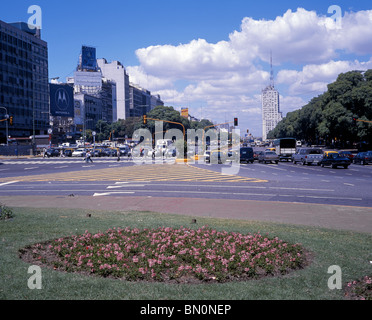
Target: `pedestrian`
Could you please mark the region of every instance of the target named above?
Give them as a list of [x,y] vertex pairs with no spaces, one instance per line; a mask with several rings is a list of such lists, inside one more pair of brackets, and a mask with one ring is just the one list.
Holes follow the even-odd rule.
[[93,163],[92,159],[91,158],[91,154],[89,150],[88,150],[86,154],[86,161],[89,162]]
[[117,152],[117,161],[120,161],[120,150],[118,147]]

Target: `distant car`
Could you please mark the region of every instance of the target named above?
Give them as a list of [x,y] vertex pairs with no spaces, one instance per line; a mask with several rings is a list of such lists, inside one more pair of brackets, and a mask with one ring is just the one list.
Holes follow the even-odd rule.
[[227,155],[223,152],[218,150],[219,151],[212,151],[210,155],[210,162],[214,164],[221,164],[225,163],[227,159]]
[[340,151],[339,153],[340,155],[348,158],[352,161],[355,155],[356,154],[354,154],[350,151]]
[[227,152],[227,159],[225,160],[230,161],[237,163],[240,161],[240,157],[239,152],[231,150]]
[[45,154],[48,158],[51,157],[56,157],[60,156],[60,151],[57,149],[50,148],[46,150]]
[[112,157],[117,156],[117,150],[115,149],[107,148],[109,149],[105,149],[105,156],[107,156]]
[[323,157],[323,153],[322,149],[314,148],[298,148],[298,149],[295,154],[292,155],[292,158],[293,164],[297,164],[295,163],[300,162],[304,165],[310,165],[314,163],[315,164],[320,165],[320,161],[321,161]]
[[279,161],[279,156],[273,151],[266,151],[261,154],[260,154],[258,158],[258,162],[263,163],[261,162],[265,163],[270,162],[268,163],[275,162],[277,165]]
[[327,166],[331,166],[332,168],[336,168],[340,166],[344,167],[346,170],[351,163],[351,161],[349,158],[341,156],[340,154],[336,152],[332,152],[324,155],[323,158],[320,163],[322,167]]
[[65,155],[63,156],[70,157],[71,157],[73,152],[73,149],[64,149],[63,154]]
[[95,157],[102,157],[106,155],[105,151],[103,150],[105,149],[97,148],[92,152],[92,156]]
[[353,159],[353,163],[357,164],[360,163],[361,165],[365,165],[371,163],[372,163],[372,151],[367,151],[369,152],[361,152],[356,155]]
[[84,157],[86,153],[84,148],[80,148],[76,149],[76,150],[72,152],[72,157]]
[[176,148],[170,148],[172,149],[167,149],[165,153],[165,156],[168,157],[176,157],[177,153],[177,152]]
[[263,151],[255,151],[253,155],[254,160],[258,160],[260,154],[263,154]]
[[204,154],[204,158],[205,162],[209,163],[210,161],[210,151],[206,151]]
[[125,156],[128,155],[129,151],[129,147],[127,146],[123,146],[125,147],[119,147],[120,152],[120,156],[121,155]]

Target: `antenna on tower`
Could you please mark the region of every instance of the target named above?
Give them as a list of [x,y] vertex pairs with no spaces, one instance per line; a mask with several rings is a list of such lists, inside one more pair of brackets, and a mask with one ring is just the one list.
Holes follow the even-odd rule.
[[270,49],[270,69],[271,67],[270,76],[270,86],[274,87],[274,75],[273,71],[272,58],[272,52]]

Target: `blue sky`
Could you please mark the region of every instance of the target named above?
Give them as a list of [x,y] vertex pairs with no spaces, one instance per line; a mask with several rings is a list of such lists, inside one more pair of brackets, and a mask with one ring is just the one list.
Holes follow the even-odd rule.
[[[372,50],[372,16],[369,12],[372,8],[370,1],[288,1],[210,0],[77,1],[28,1],[14,0],[1,7],[0,19],[6,22],[27,21],[30,16],[27,12],[29,5],[38,5],[42,10],[42,38],[49,43],[49,77],[59,76],[61,80],[73,74],[82,45],[91,45],[97,48],[97,57],[120,61],[126,67],[132,81],[156,93],[160,94],[166,105],[172,105],[176,108],[187,107],[194,116],[207,118],[218,123],[232,120],[235,116],[239,117],[240,129],[245,132],[248,127],[255,136],[261,136],[260,92],[268,83],[270,50],[272,50],[276,85],[281,95],[281,109],[284,114],[302,107],[308,100],[324,91],[327,83],[334,81],[338,73],[355,68],[372,68],[371,54]],[[337,30],[324,18],[333,16],[327,12],[330,5],[337,5],[342,11],[342,30]]]

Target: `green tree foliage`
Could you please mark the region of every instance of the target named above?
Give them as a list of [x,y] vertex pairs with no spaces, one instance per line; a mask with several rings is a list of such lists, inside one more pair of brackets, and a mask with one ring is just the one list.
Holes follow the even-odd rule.
[[335,82],[328,85],[328,90],[321,95],[312,99],[309,103],[298,110],[288,113],[286,117],[278,124],[276,128],[269,133],[268,138],[272,139],[276,138],[293,137],[300,140],[304,140],[312,144],[319,143],[329,144],[333,141],[337,141],[339,145],[343,146],[350,145],[355,142],[364,141],[368,143],[372,143],[372,124],[358,121],[355,125],[353,118],[369,121],[372,121],[372,69],[365,72],[359,71],[352,71],[340,74]]
[[[125,120],[120,119],[116,122],[109,124],[107,122],[100,120],[97,122],[96,129],[97,134],[96,141],[101,141],[118,138],[124,138],[126,137],[131,138],[134,131],[140,128],[148,128],[152,134],[155,132],[155,120],[148,120],[146,126],[143,122],[143,117],[132,117]],[[181,116],[179,112],[170,106],[157,106],[147,114],[148,118],[174,122],[174,123],[163,122],[163,130],[166,131],[170,129],[176,129],[183,130],[182,126],[176,123],[181,123],[185,128],[185,132],[186,134],[188,129],[203,129],[214,124],[208,120],[204,119],[200,121],[191,121]]]

